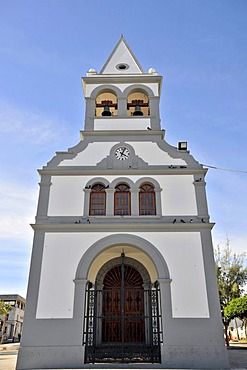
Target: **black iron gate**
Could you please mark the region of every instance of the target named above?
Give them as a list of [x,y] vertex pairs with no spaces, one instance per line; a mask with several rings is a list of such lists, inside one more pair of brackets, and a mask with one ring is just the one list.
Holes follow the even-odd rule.
[[86,293],[84,328],[85,363],[156,363],[161,363],[160,347],[161,341],[161,319],[159,303],[159,299],[160,291],[158,282],[155,282],[151,288],[145,289],[138,289],[124,285],[124,272],[126,268],[122,262],[121,271],[121,286],[104,289],[97,289],[92,283],[88,283]]

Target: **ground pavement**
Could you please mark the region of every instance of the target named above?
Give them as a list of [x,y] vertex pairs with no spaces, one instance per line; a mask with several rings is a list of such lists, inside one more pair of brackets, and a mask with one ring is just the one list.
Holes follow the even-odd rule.
[[[229,359],[230,365],[231,370],[240,369],[247,370],[247,343],[243,344],[235,343],[231,343],[228,352]],[[0,370],[15,370],[16,363],[19,346],[19,343],[10,343],[8,344],[0,345]],[[147,370],[149,369],[144,369]]]

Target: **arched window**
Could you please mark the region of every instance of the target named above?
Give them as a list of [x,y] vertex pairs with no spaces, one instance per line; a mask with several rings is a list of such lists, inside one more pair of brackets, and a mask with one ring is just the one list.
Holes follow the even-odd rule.
[[102,184],[99,183],[92,186],[90,196],[90,215],[105,215],[106,213],[106,199],[105,186]]
[[142,215],[155,215],[156,213],[155,195],[154,186],[150,184],[144,184],[140,187],[139,198],[139,214]]
[[126,184],[120,184],[116,186],[115,191],[115,195],[114,214],[117,215],[122,215],[120,216],[126,215],[130,215],[131,210],[130,209],[130,189],[128,185]]

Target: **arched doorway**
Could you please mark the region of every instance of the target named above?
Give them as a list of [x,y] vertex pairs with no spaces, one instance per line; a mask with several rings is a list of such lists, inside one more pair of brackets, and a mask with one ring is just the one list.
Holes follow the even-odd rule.
[[134,362],[143,362],[160,363],[160,345],[161,331],[159,307],[159,286],[158,282],[151,284],[150,278],[148,272],[142,264],[136,260],[126,257],[122,252],[121,257],[115,258],[102,266],[97,276],[95,284],[88,282],[85,322],[84,329],[85,337],[84,341],[85,347],[85,363],[98,363],[121,362],[125,363]]

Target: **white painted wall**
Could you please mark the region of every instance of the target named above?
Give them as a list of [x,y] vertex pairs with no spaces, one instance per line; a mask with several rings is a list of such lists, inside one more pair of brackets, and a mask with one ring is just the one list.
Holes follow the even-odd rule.
[[[135,232],[130,234],[139,236],[151,242],[163,255],[167,263],[172,281],[171,285],[172,305],[172,309],[173,317],[200,318],[208,318],[209,314],[204,269],[202,254],[200,235],[198,232],[174,233],[176,232],[161,233]],[[88,233],[52,233],[46,234],[45,239],[37,308],[37,318],[73,318],[74,289],[74,279],[79,262],[85,251],[95,242],[107,236],[114,235],[114,233]]]
[[85,185],[86,178],[78,176],[53,176],[51,180],[52,184],[50,189],[50,193],[48,209],[48,216],[73,216],[82,215],[84,202],[84,194],[83,189]]
[[[197,215],[197,209],[195,191],[193,183],[193,175],[160,175],[158,176],[151,177],[158,181],[162,190],[161,193],[161,197],[162,215],[166,216],[167,215]],[[48,210],[48,216],[75,216],[83,214],[84,200],[84,188],[87,183],[92,177],[86,176],[53,176],[51,180],[52,184],[50,190],[50,194]],[[117,178],[117,176],[105,176],[104,178],[111,182]],[[128,178],[135,182],[141,178],[140,176],[129,176]]]
[[183,232],[177,233],[172,232],[170,233],[143,233],[139,235],[149,241],[157,247],[163,255],[166,260],[172,281],[171,285],[172,305],[172,313],[174,318],[184,317],[189,318],[204,318],[209,317],[209,312],[204,268],[202,252],[201,240],[199,232],[191,232],[187,233]]
[[146,130],[148,126],[149,128],[150,126],[150,118],[136,118],[135,116],[134,123],[133,125],[133,119],[132,117],[128,118],[119,118],[114,120],[114,117],[108,119],[104,117],[102,119],[98,118],[99,119],[95,118],[94,123],[94,130]]
[[81,152],[80,152],[72,159],[67,159],[62,161],[59,165],[60,166],[94,166],[108,156],[113,145],[115,145],[118,141],[114,142],[116,143],[105,142],[89,143],[87,147]]
[[181,158],[175,159],[170,156],[167,152],[160,149],[156,142],[127,142],[127,144],[131,145],[134,149],[136,154],[146,162],[150,165],[168,165],[166,166],[173,165],[173,166],[180,165],[186,165],[186,162],[182,159]]
[[193,183],[194,179],[192,175],[186,175],[180,176],[172,175],[170,176],[157,176],[156,179],[160,182],[162,190],[161,196],[162,206],[162,215],[197,215],[197,209],[195,191]]

